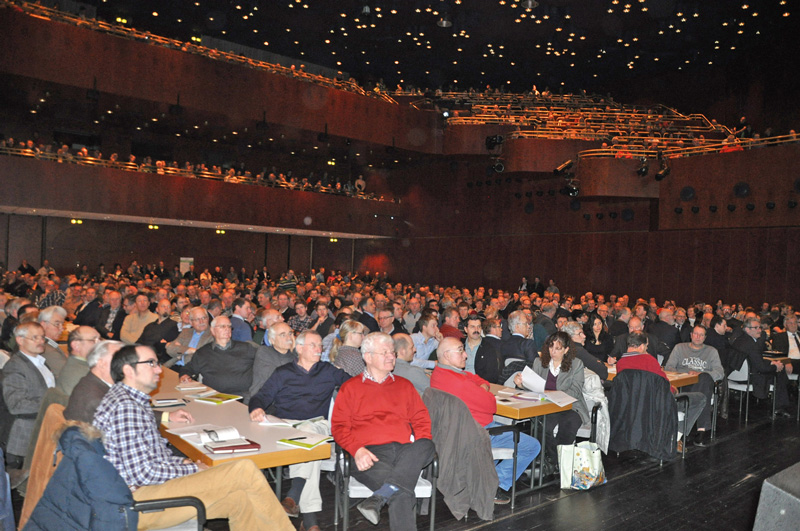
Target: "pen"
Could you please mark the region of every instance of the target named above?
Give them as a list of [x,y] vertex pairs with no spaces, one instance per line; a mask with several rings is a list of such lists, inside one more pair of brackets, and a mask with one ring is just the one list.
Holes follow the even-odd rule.
[[302,440],[306,439],[306,437],[296,437],[294,438],[290,438],[287,440],[291,441],[295,441]]

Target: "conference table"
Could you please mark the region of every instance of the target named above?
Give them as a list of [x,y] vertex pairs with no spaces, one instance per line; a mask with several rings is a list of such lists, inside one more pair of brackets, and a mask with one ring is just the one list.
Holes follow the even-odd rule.
[[[529,489],[516,492],[517,496],[559,482],[559,477],[544,485],[544,476],[542,472],[544,467],[545,440],[547,436],[546,425],[546,417],[550,414],[573,409],[571,404],[562,407],[550,401],[540,400],[528,400],[517,397],[522,391],[491,383],[490,390],[496,398],[497,409],[496,414],[510,419],[512,424],[522,421],[538,419],[540,423],[532,422],[532,436],[540,441],[541,451],[531,465],[531,485]],[[535,480],[534,473],[537,462],[540,470],[538,484],[534,486]]]
[[[672,371],[664,371],[671,385],[677,388],[695,384],[698,382],[698,374],[681,373]],[[607,364],[608,372],[608,381],[613,381],[617,374],[616,366]]]
[[[310,450],[292,448],[278,443],[279,439],[301,437],[309,434],[291,427],[263,426],[250,420],[247,406],[238,401],[230,402],[218,405],[195,401],[187,396],[198,391],[183,392],[175,388],[179,382],[179,373],[164,367],[158,388],[150,394],[155,399],[183,399],[187,401],[186,406],[172,407],[156,407],[156,411],[172,411],[183,408],[195,418],[192,424],[173,422],[159,425],[160,432],[170,443],[194,461],[199,461],[209,466],[214,466],[231,461],[241,459],[250,459],[262,469],[277,468],[276,477],[276,493],[279,499],[281,495],[281,480],[282,466],[331,458],[331,445],[325,442]],[[169,430],[207,424],[221,427],[234,426],[243,437],[258,443],[262,446],[258,451],[229,454],[214,454],[168,431]]]

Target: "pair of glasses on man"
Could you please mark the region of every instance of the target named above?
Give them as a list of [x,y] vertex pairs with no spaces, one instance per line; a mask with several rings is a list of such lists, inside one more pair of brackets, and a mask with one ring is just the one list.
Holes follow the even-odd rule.
[[154,359],[148,359],[150,360],[138,361],[133,364],[135,365],[142,364],[146,364],[150,366],[152,368],[154,368],[161,365],[161,364],[158,360]]

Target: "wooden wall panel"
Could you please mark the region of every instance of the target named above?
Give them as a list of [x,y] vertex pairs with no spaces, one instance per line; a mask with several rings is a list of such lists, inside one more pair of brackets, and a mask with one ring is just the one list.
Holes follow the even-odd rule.
[[273,278],[277,280],[282,272],[286,271],[289,267],[289,236],[280,234],[268,234],[266,241],[266,265]]
[[9,220],[8,231],[8,266],[15,269],[21,264],[21,260],[24,259],[38,268],[41,264],[42,256],[42,222],[43,218],[39,216],[11,216]]

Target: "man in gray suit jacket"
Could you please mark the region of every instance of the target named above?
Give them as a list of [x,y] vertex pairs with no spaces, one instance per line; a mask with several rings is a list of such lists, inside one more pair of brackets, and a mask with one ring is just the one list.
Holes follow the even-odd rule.
[[11,429],[7,446],[6,460],[9,468],[21,468],[24,460],[41,402],[48,388],[55,387],[55,377],[45,364],[45,359],[41,356],[45,348],[45,337],[44,330],[40,324],[31,322],[18,325],[13,333],[18,345],[18,350],[9,360],[3,368],[3,381],[2,386],[3,398],[10,413],[15,417]]
[[256,354],[253,365],[252,384],[250,390],[250,396],[254,396],[279,366],[292,362],[295,358],[294,348],[294,336],[289,325],[281,321],[271,325],[266,333],[271,346],[260,346]]
[[208,313],[203,307],[194,307],[190,312],[190,322],[193,328],[187,328],[182,331],[175,340],[167,344],[166,349],[167,353],[172,359],[163,364],[167,367],[172,367],[173,365],[182,366],[189,362],[195,351],[201,347],[212,342],[213,338],[208,328],[209,324]]

